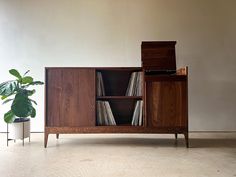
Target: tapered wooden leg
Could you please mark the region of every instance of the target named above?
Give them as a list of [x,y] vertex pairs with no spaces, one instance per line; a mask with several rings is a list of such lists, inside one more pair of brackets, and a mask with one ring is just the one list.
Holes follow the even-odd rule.
[[175,135],[175,146],[179,145],[178,144],[177,138],[178,134],[176,132]]
[[44,134],[44,147],[46,148],[47,147],[48,137],[49,134],[46,132]]
[[186,133],[184,133],[186,145],[187,148],[189,148],[189,136],[187,131]]
[[59,139],[59,134],[56,134],[56,138]]
[[177,141],[178,136],[177,132],[176,134],[175,132],[175,138]]

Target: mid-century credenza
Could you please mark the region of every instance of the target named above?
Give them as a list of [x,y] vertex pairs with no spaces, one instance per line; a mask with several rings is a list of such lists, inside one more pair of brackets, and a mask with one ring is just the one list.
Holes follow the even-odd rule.
[[45,137],[44,144],[47,148],[48,134],[56,134],[58,139],[59,134],[76,133],[151,133],[174,134],[176,139],[178,134],[184,134],[187,148],[188,146],[188,72],[187,67],[176,70],[175,41],[155,41],[153,42],[142,42],[141,50],[142,54],[142,67],[49,67],[45,68]]

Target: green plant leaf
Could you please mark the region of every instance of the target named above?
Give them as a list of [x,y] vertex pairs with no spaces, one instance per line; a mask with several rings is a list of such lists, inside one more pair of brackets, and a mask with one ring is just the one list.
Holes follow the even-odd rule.
[[17,93],[15,91],[11,93],[12,94],[2,96],[1,99],[3,100]]
[[1,99],[3,100],[7,98],[9,96],[2,96]]
[[35,118],[36,114],[36,112],[35,108],[31,107],[33,108],[31,112],[31,116],[30,114],[31,118]]
[[5,100],[2,104],[5,104],[13,100],[14,99],[9,99]]
[[33,109],[31,101],[29,100],[27,95],[22,92],[18,92],[20,93],[17,93],[13,102],[11,106],[11,109],[16,116],[21,117],[25,117],[25,118],[31,115],[32,109]]
[[0,84],[0,94],[2,97],[2,99],[4,99],[10,95],[14,93],[14,92],[17,88],[17,81],[7,81]]
[[32,96],[36,91],[35,89],[31,90],[26,90],[28,96]]
[[28,99],[35,104],[36,106],[37,104],[37,102],[31,99]]
[[29,84],[32,85],[43,85],[45,83],[40,81],[35,81]]
[[10,123],[14,122],[15,118],[15,116],[13,112],[12,111],[11,109],[9,112],[8,110],[8,112],[4,114],[4,120],[6,123]]
[[44,83],[40,81],[34,81],[30,83],[30,84],[22,86],[25,88],[29,87],[27,86],[36,85],[43,85]]
[[21,81],[23,85],[24,84],[29,84],[33,82],[33,78],[30,76],[25,76],[27,77],[23,77]]
[[22,77],[19,72],[15,69],[11,69],[10,71],[9,69],[9,73],[16,77],[20,80],[22,79]]
[[29,70],[28,70],[24,73],[23,77],[24,76],[31,71]]

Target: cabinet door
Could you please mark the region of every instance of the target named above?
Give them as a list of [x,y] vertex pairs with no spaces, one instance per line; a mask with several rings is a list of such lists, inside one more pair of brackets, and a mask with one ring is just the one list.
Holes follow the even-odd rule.
[[152,81],[146,83],[146,113],[149,127],[167,128],[182,127],[187,127],[187,82],[185,81]]
[[72,127],[91,126],[95,126],[95,70],[93,69],[56,68],[48,68],[46,74],[46,116],[47,114],[46,122],[46,126],[63,127]]

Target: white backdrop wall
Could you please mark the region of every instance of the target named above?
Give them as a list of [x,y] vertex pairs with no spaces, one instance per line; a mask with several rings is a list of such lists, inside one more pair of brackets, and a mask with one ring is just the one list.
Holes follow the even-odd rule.
[[[30,69],[32,74],[36,79],[44,80],[44,67],[49,66],[141,66],[140,43],[144,40],[176,40],[177,63],[178,67],[189,65],[189,116],[190,130],[199,131],[205,130],[210,131],[229,131],[236,130],[236,78],[236,10],[236,0],[230,0],[106,0],[0,0],[0,82],[13,78],[8,73],[9,69],[16,68],[23,72]],[[38,101],[37,116],[32,122],[32,131],[43,131],[44,123],[44,91],[43,86],[37,89],[34,99]],[[7,106],[0,105],[0,117],[8,110]],[[0,132],[6,131],[6,124],[0,119]]]

